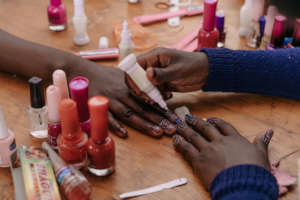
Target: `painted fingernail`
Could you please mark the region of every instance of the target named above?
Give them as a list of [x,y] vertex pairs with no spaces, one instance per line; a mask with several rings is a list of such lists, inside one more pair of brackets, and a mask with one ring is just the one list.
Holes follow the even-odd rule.
[[128,136],[128,131],[124,128],[120,128],[119,131],[120,131],[120,135],[118,136],[125,138],[129,137]]
[[178,133],[182,133],[185,127],[185,123],[180,119],[177,119],[176,121],[177,131]]
[[176,135],[173,136],[173,144],[176,146],[179,144],[182,139],[182,137],[176,134]]
[[215,124],[215,121],[218,119],[215,117],[209,117],[209,119],[208,117],[206,121],[212,124]]
[[185,117],[186,120],[189,121],[194,117],[190,114],[186,114]]
[[270,129],[266,131],[263,137],[264,137],[263,140],[263,141],[267,146],[269,144],[273,136],[273,131],[274,130]]
[[203,121],[207,121],[207,118],[202,118]]
[[176,131],[176,127],[170,122],[166,119],[163,119],[160,123],[159,125],[164,131],[167,135],[173,135]]
[[163,130],[158,126],[153,126],[152,128],[152,132],[153,134],[152,135],[156,137],[158,137],[162,136],[163,132]]

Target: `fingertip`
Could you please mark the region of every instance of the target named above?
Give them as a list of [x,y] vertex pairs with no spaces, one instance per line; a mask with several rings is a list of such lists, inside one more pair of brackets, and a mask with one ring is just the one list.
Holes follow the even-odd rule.
[[153,82],[154,80],[155,82],[155,78],[156,74],[154,68],[150,67],[148,69],[147,67],[146,74],[148,79]]
[[179,151],[179,148],[178,148],[181,143],[182,143],[183,139],[180,135],[176,134],[172,137],[173,141],[173,144],[175,148],[176,151]]
[[153,126],[150,134],[154,137],[158,138],[162,137],[164,131],[163,130],[163,129],[158,126]]
[[118,136],[122,138],[128,138],[128,132],[125,128],[121,127],[118,132]]

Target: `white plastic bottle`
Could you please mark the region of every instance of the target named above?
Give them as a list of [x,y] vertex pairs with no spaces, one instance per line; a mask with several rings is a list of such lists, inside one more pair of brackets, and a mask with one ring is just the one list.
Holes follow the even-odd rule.
[[245,37],[249,35],[253,30],[252,15],[252,0],[245,0],[245,4],[241,7],[240,14],[240,25],[239,34],[241,37]]
[[127,56],[132,53],[133,53],[134,47],[134,46],[133,42],[131,38],[131,34],[129,29],[128,24],[126,20],[124,20],[123,24],[123,28],[121,36],[121,41],[119,45],[120,55],[120,60],[122,60]]
[[81,46],[87,44],[90,40],[87,31],[87,18],[85,14],[84,7],[84,0],[74,0],[74,15],[72,21],[73,19],[74,31],[75,31],[74,42],[75,44]]

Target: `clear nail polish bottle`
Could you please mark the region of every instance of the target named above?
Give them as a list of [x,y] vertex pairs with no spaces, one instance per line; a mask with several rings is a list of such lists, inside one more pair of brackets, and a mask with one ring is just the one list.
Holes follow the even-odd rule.
[[45,104],[44,96],[44,92],[42,83],[42,79],[38,77],[32,77],[29,81],[30,89],[30,93],[31,105],[29,106],[28,113],[28,117],[30,128],[30,133],[33,137],[38,138],[47,138],[48,134],[48,114],[47,107]]

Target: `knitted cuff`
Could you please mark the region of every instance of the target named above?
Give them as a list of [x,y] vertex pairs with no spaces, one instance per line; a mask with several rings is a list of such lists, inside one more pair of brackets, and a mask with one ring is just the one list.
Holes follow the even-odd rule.
[[209,72],[208,79],[204,87],[203,86],[203,91],[228,91],[226,92],[234,91],[235,85],[238,84],[237,81],[236,76],[238,67],[236,67],[237,65],[234,51],[227,49],[205,49],[207,48],[200,50],[203,52],[207,54],[209,62]]
[[268,171],[264,168],[259,166],[245,164],[247,165],[238,165],[224,170],[217,175],[213,181],[210,190],[212,200],[225,200],[229,199],[233,200],[238,199],[268,199],[273,200],[278,199],[278,186],[275,177]]

